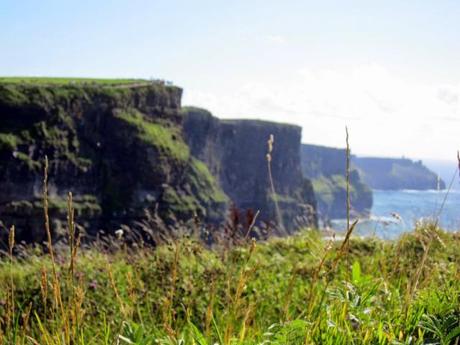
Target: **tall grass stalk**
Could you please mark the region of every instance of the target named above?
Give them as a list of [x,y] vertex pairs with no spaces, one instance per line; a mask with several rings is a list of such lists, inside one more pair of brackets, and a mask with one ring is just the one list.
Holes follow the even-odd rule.
[[45,222],[45,229],[47,237],[47,246],[52,268],[52,288],[54,304],[54,316],[56,322],[62,324],[62,328],[64,332],[64,338],[69,344],[71,340],[71,334],[68,315],[65,309],[62,297],[61,286],[57,271],[57,267],[54,252],[52,236],[50,223],[49,212],[48,178],[49,163],[47,155],[45,158],[44,174],[43,187],[43,206]]
[[10,285],[8,303],[8,313],[7,322],[10,329],[14,329],[14,324],[16,319],[15,314],[15,286],[13,278],[13,262],[14,258],[13,255],[13,251],[15,243],[15,228],[13,225],[10,229],[8,239],[8,248],[10,271]]
[[345,127],[346,137],[346,207],[347,231],[350,227],[350,212],[351,208],[350,197],[350,157],[351,151],[350,153],[349,136],[348,129],[349,128]]
[[[350,158],[351,152],[349,142],[349,136],[348,127],[345,127],[346,137],[346,206],[347,228],[347,234],[348,234],[350,227],[350,213],[351,209],[350,194]],[[347,262],[347,266],[350,267],[350,263],[348,255],[349,249],[350,251],[349,245],[349,241],[346,242]],[[351,231],[350,234],[351,236]]]
[[174,310],[174,301],[176,294],[176,287],[178,276],[179,262],[181,250],[181,245],[178,241],[174,241],[174,258],[172,264],[170,275],[171,285],[164,303],[163,312],[163,326],[167,331],[171,337],[176,337],[176,332],[174,326],[174,317],[175,319]]
[[278,223],[278,225],[281,229],[282,233],[287,234],[281,214],[280,210],[279,205],[273,178],[272,173],[272,169],[271,165],[272,159],[272,154],[274,143],[274,135],[271,133],[267,142],[267,151],[266,158],[267,162],[268,174],[270,185],[272,196],[274,202],[276,215]]
[[205,333],[205,337],[209,340],[211,336],[211,324],[214,317],[214,312],[213,312],[216,295],[216,283],[214,277],[211,282],[209,301],[206,310],[204,329]]
[[423,254],[419,264],[412,278],[409,282],[409,284],[404,311],[405,317],[407,320],[408,311],[411,305],[418,287],[422,273],[429,255],[430,249],[433,243],[433,241],[438,240],[442,243],[442,242],[436,233],[438,230],[438,226],[440,219],[442,213],[449,194],[450,194],[453,184],[458,173],[460,173],[460,152],[457,150],[457,157],[458,165],[455,170],[448,186],[447,190],[444,194],[443,200],[435,217],[434,222],[427,224],[427,228],[425,232],[426,236],[421,236],[419,240],[422,246],[423,250]]
[[[242,306],[243,300],[242,296],[248,280],[256,268],[249,269],[248,265],[256,249],[256,242],[253,238],[249,247],[247,257],[239,267],[238,277],[236,281],[236,286],[233,286],[231,281],[227,281],[228,293],[230,297],[230,301],[229,312],[227,313],[224,337],[224,345],[229,345],[235,340],[233,340],[235,328],[238,324],[239,316],[244,315],[240,325],[241,329],[239,338],[241,343],[244,340],[246,324],[252,308],[251,306]],[[233,289],[235,293],[231,293]]]
[[76,235],[75,220],[75,211],[73,205],[73,197],[71,192],[69,192],[67,202],[67,211],[68,231],[69,253],[69,272],[73,283],[74,283],[75,269],[77,252],[80,240],[80,234]]
[[460,157],[458,157],[459,161],[459,166],[455,168],[455,170],[448,186],[447,190],[444,194],[444,196],[440,206],[435,217],[435,220],[436,226],[438,225],[440,218],[441,215],[445,206],[445,204],[450,193],[458,173],[460,172]]
[[111,288],[114,293],[116,299],[121,313],[124,319],[128,319],[128,315],[126,309],[125,304],[121,296],[114,277],[112,265],[110,262],[109,258],[107,256],[106,260],[107,264],[107,271]]

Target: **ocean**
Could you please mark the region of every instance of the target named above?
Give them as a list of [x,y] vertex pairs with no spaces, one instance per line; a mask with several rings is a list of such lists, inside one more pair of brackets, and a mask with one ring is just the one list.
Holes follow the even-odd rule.
[[[375,236],[385,239],[394,239],[403,233],[414,229],[416,222],[424,220],[428,220],[439,219],[438,224],[444,229],[448,231],[460,231],[460,190],[452,190],[446,195],[447,191],[437,191],[433,190],[423,191],[408,190],[390,191],[374,190],[374,200],[370,218],[361,218],[355,230],[355,235],[368,236]],[[346,221],[342,220],[334,220],[332,223],[333,229],[342,230],[346,228]]]

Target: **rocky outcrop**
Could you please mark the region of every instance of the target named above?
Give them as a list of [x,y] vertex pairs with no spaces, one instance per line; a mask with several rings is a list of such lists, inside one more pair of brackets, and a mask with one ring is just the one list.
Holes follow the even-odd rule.
[[387,158],[363,157],[352,157],[352,164],[358,169],[363,177],[364,181],[374,189],[389,190],[410,189],[417,190],[440,189],[445,189],[445,182],[439,178],[436,174],[423,165],[422,161],[414,161],[404,158],[399,159]]
[[55,231],[66,221],[66,198],[69,191],[73,191],[77,221],[90,231],[100,228],[108,229],[143,218],[146,209],[157,212],[164,220],[187,219],[196,214],[205,221],[219,221],[224,217],[228,204],[228,199],[204,163],[193,157],[182,136],[181,89],[159,83],[144,82],[133,85],[79,84],[36,84],[0,83],[0,220],[4,227],[16,224],[18,239],[41,241],[44,237],[42,204],[41,199],[44,162],[45,155],[49,160],[50,213]]
[[[239,209],[260,210],[259,221],[277,223],[276,200],[279,206],[282,222],[290,230],[298,223],[315,225],[315,199],[310,181],[302,177],[300,167],[300,127],[257,121],[220,121],[203,110],[181,109],[181,89],[164,83],[143,81],[124,83],[102,81],[80,82],[34,80],[30,82],[0,81],[0,228],[15,225],[18,240],[39,241],[45,240],[42,194],[45,155],[49,161],[49,209],[53,231],[58,235],[66,230],[67,194],[72,191],[77,223],[91,234],[101,229],[112,231],[119,228],[120,224],[131,224],[143,220],[147,211],[156,212],[167,224],[198,217],[202,222],[216,224],[224,221],[233,202]],[[275,136],[272,165],[272,173],[277,195],[271,193],[267,170],[267,139],[271,133]]]
[[[321,218],[325,219],[346,218],[346,178],[345,174],[346,168],[346,150],[342,149],[306,144],[302,144],[301,153],[302,171],[305,176],[312,180],[313,186],[318,202],[318,210]],[[351,215],[365,215],[369,213],[373,202],[372,191],[362,179],[359,172],[355,169],[351,169],[350,176],[350,193]]]
[[[302,177],[300,162],[300,150],[301,128],[297,126],[254,120],[221,120],[214,117],[207,111],[199,108],[185,108],[184,113],[184,129],[185,137],[193,155],[206,163],[212,173],[218,180],[224,191],[239,209],[251,209],[260,212],[259,220],[267,222],[277,220],[276,207],[274,200],[278,202],[283,223],[286,228],[292,230],[298,222],[302,224],[316,224],[315,205],[315,199],[311,183],[308,179]],[[266,155],[267,151],[267,141],[271,135],[275,136],[271,164],[272,175],[276,193],[275,197],[271,191]]]

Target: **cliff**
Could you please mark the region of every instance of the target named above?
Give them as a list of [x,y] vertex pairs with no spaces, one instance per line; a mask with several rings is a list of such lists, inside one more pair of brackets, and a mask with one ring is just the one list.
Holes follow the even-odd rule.
[[[342,218],[346,217],[346,179],[345,175],[346,165],[346,150],[342,149],[306,144],[302,144],[301,153],[302,172],[304,176],[312,180],[313,186],[318,202],[318,209],[321,217],[325,219],[338,218]],[[373,201],[371,189],[367,185],[362,179],[359,172],[353,168],[350,173],[350,201],[352,214],[369,214]]]
[[[114,231],[122,224],[132,224],[145,219],[146,211],[157,213],[165,222],[171,224],[179,220],[189,220],[197,216],[203,223],[216,224],[225,221],[232,203],[241,210],[260,210],[259,222],[277,222],[274,198],[278,201],[284,225],[290,230],[297,224],[316,225],[315,201],[311,183],[302,177],[300,167],[300,127],[257,121],[220,121],[204,110],[181,109],[182,89],[164,83],[139,80],[71,80],[46,78],[28,80],[0,79],[0,228],[15,225],[18,240],[42,242],[45,238],[42,199],[44,157],[49,159],[49,199],[52,228],[57,238],[66,231],[67,199],[69,190],[74,194],[74,204],[78,226],[93,234],[100,229]],[[273,133],[276,140],[273,153],[272,170],[277,196],[271,194],[267,171],[267,138]]]
[[274,185],[282,219],[285,227],[289,230],[293,229],[297,223],[306,224],[316,224],[315,208],[316,204],[311,182],[302,177],[300,162],[300,150],[301,128],[297,126],[254,120],[221,120],[214,117],[207,111],[199,108],[185,108],[184,113],[184,133],[192,154],[207,164],[211,172],[217,179],[225,192],[235,204],[238,209],[260,211],[259,220],[267,222],[277,220],[274,199],[271,190],[266,156],[267,152],[267,141],[270,135],[274,136],[275,143],[273,148],[271,166]]
[[66,198],[69,190],[74,194],[77,221],[88,230],[94,231],[100,228],[113,229],[121,224],[142,219],[146,209],[157,212],[166,221],[172,222],[178,219],[188,219],[195,214],[206,221],[218,221],[224,218],[228,203],[228,199],[204,163],[193,157],[182,136],[181,89],[163,83],[142,81],[117,83],[103,82],[70,82],[50,80],[26,83],[3,80],[0,84],[0,224],[4,226],[16,225],[19,239],[41,241],[44,237],[42,204],[41,200],[44,162],[45,155],[49,160],[50,217],[54,221],[53,228],[58,233],[66,221]]
[[[427,168],[421,161],[414,161],[404,158],[398,159],[388,158],[358,157],[352,157],[352,164],[360,171],[365,181],[374,189],[388,190],[409,189],[419,190],[438,189],[438,176]],[[445,189],[445,182],[439,179],[439,189]]]

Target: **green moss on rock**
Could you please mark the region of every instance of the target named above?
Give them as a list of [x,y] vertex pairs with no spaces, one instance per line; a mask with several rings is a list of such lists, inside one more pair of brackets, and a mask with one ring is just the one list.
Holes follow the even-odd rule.
[[30,171],[34,171],[38,172],[41,168],[41,163],[34,160],[29,157],[30,156],[22,152],[14,152],[14,157],[27,166],[28,170]]
[[16,150],[17,146],[21,141],[19,137],[11,133],[0,133],[0,151],[3,150],[8,150],[13,151],[11,150]]
[[284,195],[276,193],[277,194],[270,193],[269,196],[270,201],[281,203],[287,203],[285,204],[293,203],[297,203],[298,201],[293,197],[289,195]]
[[[18,200],[7,203],[4,208],[4,213],[9,214],[20,214],[24,216],[43,215],[43,200],[39,199],[34,199],[32,200]],[[96,217],[100,215],[102,211],[101,207],[96,196],[92,195],[83,195],[81,196],[77,196],[73,199],[72,206],[77,217]],[[48,209],[50,213],[61,215],[67,215],[68,211],[68,202],[66,198],[58,196],[50,196],[48,200],[49,204]]]
[[[347,184],[345,175],[346,161],[347,154],[345,149],[334,148],[307,144],[303,144],[301,149],[302,169],[304,176],[312,180],[313,188],[318,201],[318,208],[322,219],[341,218],[346,217],[346,200]],[[352,169],[350,173],[350,185],[349,187],[352,211],[356,215],[368,214],[372,206],[372,191],[365,183],[356,169]]]
[[195,158],[191,158],[190,165],[190,170],[188,176],[188,180],[193,188],[198,194],[201,199],[206,202],[219,203],[227,203],[229,200],[228,196],[225,194],[218,184],[216,180],[209,170],[205,163]]
[[205,215],[205,210],[194,196],[184,193],[185,192],[180,193],[171,187],[167,187],[164,192],[163,196],[162,201],[166,203],[172,212],[172,216],[176,216],[176,214],[183,215],[191,219],[195,214],[201,217]]
[[[336,175],[326,176],[320,175],[312,180],[313,188],[317,197],[320,208],[324,214],[323,216],[335,217],[340,218],[346,216],[346,202],[347,184],[345,176],[341,175]],[[363,212],[368,204],[372,204],[372,192],[369,187],[360,180],[358,172],[354,170],[350,175],[350,184],[349,189],[352,211],[356,213]]]
[[134,109],[132,109],[125,111],[117,111],[114,116],[121,119],[130,125],[136,128],[138,138],[147,144],[162,149],[165,153],[170,155],[180,161],[185,161],[189,158],[190,154],[189,148],[184,142],[181,137],[180,131],[177,127],[173,127],[167,124],[156,123],[149,121],[138,111]]
[[195,158],[191,157],[184,172],[183,183],[178,187],[167,186],[163,193],[162,201],[166,203],[176,215],[179,214],[185,215],[188,217],[197,216],[202,219],[205,219],[211,222],[221,220],[228,205],[229,200],[228,196],[224,193],[213,176],[205,164]]

